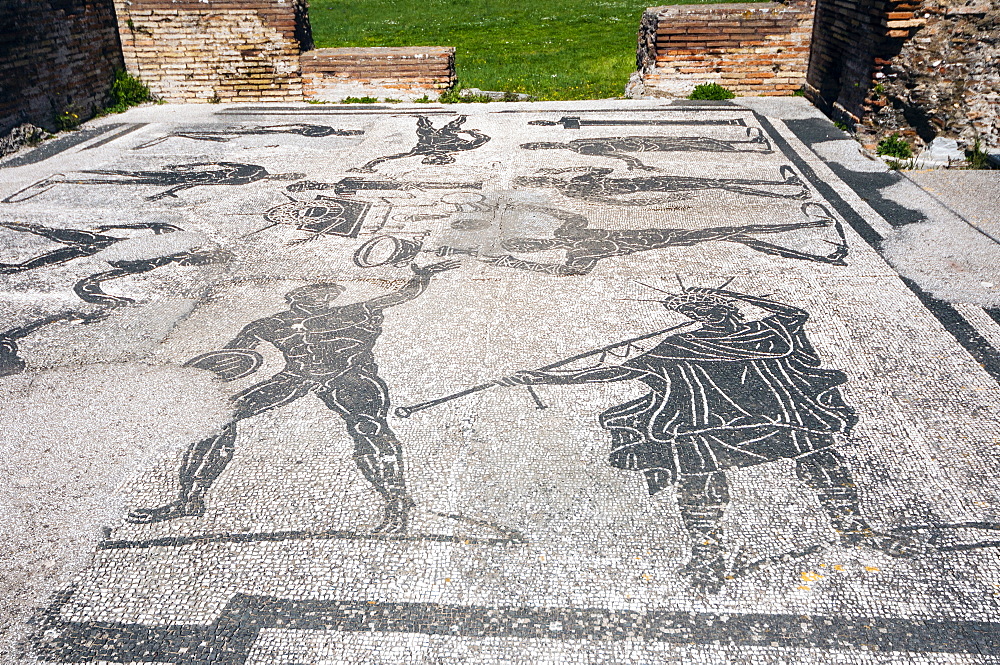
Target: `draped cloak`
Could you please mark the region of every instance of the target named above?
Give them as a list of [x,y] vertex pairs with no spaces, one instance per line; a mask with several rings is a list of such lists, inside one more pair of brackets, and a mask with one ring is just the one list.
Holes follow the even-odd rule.
[[704,329],[668,337],[651,350],[623,363],[653,390],[642,397],[602,412],[600,422],[612,435],[611,463],[618,468],[645,471],[651,494],[671,484],[678,475],[704,474],[786,458],[792,458],[835,444],[833,433],[848,433],[858,420],[853,408],[845,403],[837,387],[846,382],[846,375],[839,370],[825,369],[803,330],[807,313],[776,314],[757,321],[742,323],[735,331],[724,333]]

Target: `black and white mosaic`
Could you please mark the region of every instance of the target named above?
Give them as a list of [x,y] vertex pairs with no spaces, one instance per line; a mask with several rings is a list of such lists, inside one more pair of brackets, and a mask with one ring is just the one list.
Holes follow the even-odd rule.
[[[847,663],[996,663],[1000,657],[1000,528],[996,424],[1000,406],[1000,356],[981,324],[894,271],[880,255],[886,222],[818,163],[785,124],[736,105],[622,107],[565,103],[484,106],[458,116],[437,107],[347,109],[276,107],[253,114],[203,106],[176,109],[171,124],[140,115],[33,159],[4,164],[0,193],[0,304],[8,321],[0,335],[0,409],[9,441],[67,447],[134,440],[139,420],[112,415],[115,395],[102,384],[110,372],[126,384],[152,374],[135,406],[164,438],[120,490],[121,511],[71,583],[35,614],[22,656],[50,663]],[[56,395],[69,404],[98,399],[87,436],[46,424],[32,405]],[[195,407],[215,409],[209,422],[196,418]],[[181,401],[169,375],[188,386]]]

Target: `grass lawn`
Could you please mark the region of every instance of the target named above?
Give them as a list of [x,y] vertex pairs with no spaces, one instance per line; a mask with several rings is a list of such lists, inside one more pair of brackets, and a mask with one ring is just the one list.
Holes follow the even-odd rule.
[[[456,46],[456,64],[460,85],[488,90],[526,92],[544,100],[590,99],[622,96],[629,74],[635,70],[636,35],[643,10],[651,4],[635,0],[310,0],[310,17],[316,47],[379,46]],[[665,1],[657,4],[689,4],[695,0]]]

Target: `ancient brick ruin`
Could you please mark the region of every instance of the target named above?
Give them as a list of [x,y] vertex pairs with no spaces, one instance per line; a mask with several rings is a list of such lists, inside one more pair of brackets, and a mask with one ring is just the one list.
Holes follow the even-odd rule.
[[406,100],[428,96],[434,99],[443,91],[454,86],[457,80],[455,69],[455,49],[451,47],[378,47],[374,48],[330,48],[316,49],[303,54],[300,59],[303,83],[303,92],[306,98],[324,101],[339,101],[349,96],[362,97],[367,96],[396,98]]
[[930,0],[922,3],[897,4],[887,16],[885,37],[873,61],[869,77],[860,79],[868,94],[859,106],[848,109],[860,134],[874,137],[897,130],[917,142],[928,142],[939,134],[960,139],[968,147],[978,138],[983,147],[996,151],[1000,148],[1000,5],[989,0]]
[[130,72],[146,83],[157,98],[178,102],[211,101],[293,101],[302,99],[299,54],[312,46],[306,0],[115,0],[125,60]]
[[800,89],[828,115],[853,127],[865,143],[874,144],[881,136],[898,131],[918,146],[940,135],[959,138],[967,148],[979,139],[983,147],[996,151],[1000,146],[1000,8],[994,0],[815,0],[815,4],[793,0],[786,3],[731,5],[685,5],[651,8],[645,12],[639,32],[637,64],[646,95],[686,96],[697,83],[716,82],[741,95],[789,95]]
[[740,95],[791,95],[805,83],[809,54],[809,44],[813,26],[813,9],[811,0],[802,2],[693,5],[675,5],[647,9],[641,21],[637,61],[647,94],[670,96],[686,96],[696,84],[717,82]]
[[123,68],[123,64],[112,0],[0,0],[0,137],[21,123],[29,123],[51,130],[57,129],[59,115],[69,122],[82,121],[92,116],[93,112],[106,104],[114,70]]

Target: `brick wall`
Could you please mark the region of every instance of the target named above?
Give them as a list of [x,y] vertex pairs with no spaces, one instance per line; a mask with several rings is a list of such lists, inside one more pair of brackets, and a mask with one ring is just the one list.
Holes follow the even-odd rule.
[[95,109],[105,106],[115,70],[123,68],[112,0],[0,0],[0,136],[23,121],[54,130],[56,115],[67,111],[78,114],[81,120],[89,118]]
[[812,2],[698,5],[679,5],[646,9],[640,26],[637,65],[647,94],[686,97],[697,84],[715,82],[741,95],[790,95],[805,83],[812,23]]
[[815,31],[807,91],[810,98],[829,114],[854,126],[862,140],[871,146],[887,133],[899,132],[918,145],[941,135],[960,139],[968,147],[978,138],[994,151],[1000,144],[1000,7],[994,0],[817,0]]
[[815,24],[806,91],[811,100],[832,116],[851,122],[858,122],[865,113],[866,101],[874,79],[877,63],[885,63],[897,54],[902,43],[922,21],[913,17],[920,0],[817,0]]
[[169,101],[184,102],[211,101],[289,101],[302,99],[299,54],[312,46],[306,0],[116,0],[123,53],[129,71],[147,84],[155,95]]
[[349,96],[366,96],[410,99],[427,95],[433,98],[455,84],[455,49],[451,47],[382,47],[378,48],[341,48],[319,49],[305,53],[300,57],[305,98],[323,101],[339,101]]

